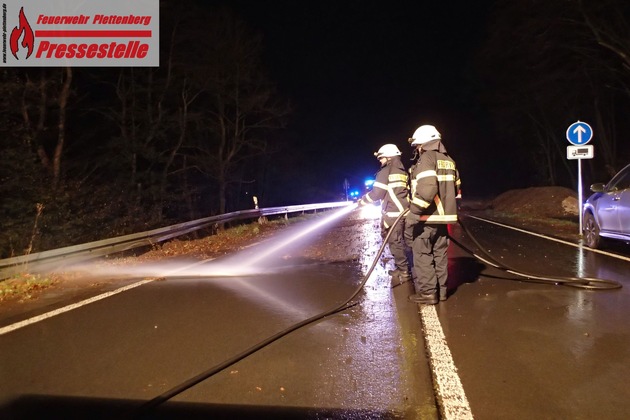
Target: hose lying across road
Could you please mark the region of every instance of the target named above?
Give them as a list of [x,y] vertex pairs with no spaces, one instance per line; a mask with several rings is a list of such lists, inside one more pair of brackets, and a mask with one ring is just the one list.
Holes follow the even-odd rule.
[[[367,281],[374,269],[384,250],[393,229],[389,229],[369,269],[364,276],[361,282],[356,288],[352,295],[339,305],[300,322],[292,325],[284,330],[264,340],[223,362],[195,376],[150,400],[141,406],[135,411],[129,414],[131,418],[150,418],[153,411],[156,407],[197,384],[207,379],[241,360],[294,331],[334,314],[350,308],[357,304],[352,302],[355,297],[362,291]],[[396,220],[394,224],[398,223],[406,213],[402,213]]]
[[611,280],[587,277],[559,276],[544,276],[525,272],[514,269],[502,263],[497,262],[493,257],[489,255],[470,232],[460,218],[458,223],[468,237],[474,242],[477,247],[483,253],[483,257],[474,252],[449,235],[449,239],[458,246],[480,261],[498,269],[520,277],[521,278],[503,278],[509,280],[525,281],[567,286],[592,290],[604,290],[617,289],[622,287],[621,283]]
[[[334,314],[347,309],[355,305],[352,301],[362,290],[380,258],[383,252],[394,227],[406,216],[409,210],[405,210],[397,218],[384,238],[380,247],[369,269],[351,296],[342,303],[335,307],[293,325],[213,367],[195,376],[150,400],[141,406],[130,415],[134,418],[149,416],[156,407],[197,384],[207,379],[261,349],[294,331]],[[562,285],[593,290],[604,290],[622,288],[621,284],[617,282],[603,279],[583,277],[543,276],[522,272],[506,266],[497,262],[483,250],[485,256],[481,256],[471,250],[449,235],[451,241],[480,261],[498,269],[514,275],[520,276],[520,278],[504,278],[508,280],[513,280]],[[459,224],[468,237],[473,241],[480,250],[484,249],[466,227],[460,218]]]

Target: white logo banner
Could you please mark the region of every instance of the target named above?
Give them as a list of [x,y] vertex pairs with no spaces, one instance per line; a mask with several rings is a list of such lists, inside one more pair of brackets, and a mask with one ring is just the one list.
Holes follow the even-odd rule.
[[159,67],[159,0],[7,0],[2,3],[2,58],[0,66],[11,67],[59,67],[63,66],[80,67],[114,67],[118,66],[131,67]]

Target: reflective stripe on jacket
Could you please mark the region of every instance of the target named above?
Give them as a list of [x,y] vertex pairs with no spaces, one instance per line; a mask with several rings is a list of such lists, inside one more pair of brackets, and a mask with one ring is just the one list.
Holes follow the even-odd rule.
[[408,192],[408,176],[399,157],[396,156],[389,159],[385,166],[382,167],[376,175],[376,178],[371,191],[362,198],[367,202],[371,203],[382,200],[381,206],[383,215],[385,216],[384,221],[385,227],[389,227],[390,224],[387,219],[398,217],[401,213],[409,207]]

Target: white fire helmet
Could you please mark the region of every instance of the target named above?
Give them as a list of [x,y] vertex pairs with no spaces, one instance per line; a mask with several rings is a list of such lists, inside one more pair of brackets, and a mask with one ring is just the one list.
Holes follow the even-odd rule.
[[430,125],[423,125],[418,128],[414,133],[412,137],[409,139],[409,143],[413,146],[424,144],[433,140],[441,140],[441,135],[434,126]]
[[401,153],[395,144],[385,144],[376,152],[374,154],[377,158],[378,159],[385,157],[387,158],[401,155]]

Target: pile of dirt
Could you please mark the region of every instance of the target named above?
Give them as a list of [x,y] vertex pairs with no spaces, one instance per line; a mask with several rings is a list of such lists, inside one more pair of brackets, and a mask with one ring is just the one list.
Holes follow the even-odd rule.
[[548,218],[567,219],[571,219],[578,216],[579,208],[577,193],[568,188],[552,186],[553,187],[535,187],[520,189],[510,190],[496,197],[491,203],[491,208],[495,211]]

